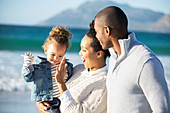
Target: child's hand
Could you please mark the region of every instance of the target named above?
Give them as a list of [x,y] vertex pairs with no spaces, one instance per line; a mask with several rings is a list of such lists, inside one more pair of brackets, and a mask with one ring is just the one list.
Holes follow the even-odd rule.
[[32,53],[28,52],[29,53],[25,53],[25,55],[21,55],[22,57],[29,56],[33,59],[34,57]]
[[23,67],[27,67],[33,63],[34,57],[32,54],[33,53],[28,53],[30,52],[26,53],[24,54],[26,55],[20,55],[24,58],[24,62]]

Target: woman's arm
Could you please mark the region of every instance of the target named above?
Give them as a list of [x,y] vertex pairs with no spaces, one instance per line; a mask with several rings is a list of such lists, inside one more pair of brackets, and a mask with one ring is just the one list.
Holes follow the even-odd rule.
[[[84,93],[85,95],[82,101],[80,102],[78,102],[73,99],[74,97],[74,95],[71,95],[69,91],[66,86],[65,82],[64,81],[64,76],[66,73],[65,57],[61,62],[60,67],[57,67],[56,77],[56,81],[59,87],[60,91],[62,95],[60,97],[61,102],[60,109],[62,113],[98,113],[103,112],[106,108],[107,103],[106,100],[107,100],[106,97],[106,78],[102,78],[98,80],[91,80],[94,82],[87,82],[89,89],[88,88],[84,90],[85,92]],[[88,94],[86,91],[86,90],[88,90]]]
[[[100,80],[93,83],[90,83],[89,86],[91,87],[90,92],[84,90],[80,96],[80,98],[81,98],[81,95],[85,95],[82,101],[81,99],[80,100],[79,102],[73,99],[74,97],[74,95],[71,95],[69,91],[70,90],[66,90],[60,97],[61,102],[60,109],[62,113],[100,113],[105,111],[106,110],[107,100],[106,93],[105,80]],[[92,86],[92,87],[90,86],[91,84]]]

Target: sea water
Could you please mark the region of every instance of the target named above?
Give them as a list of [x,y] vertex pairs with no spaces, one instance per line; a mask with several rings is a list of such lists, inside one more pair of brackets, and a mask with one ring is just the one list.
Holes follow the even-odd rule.
[[[26,83],[21,76],[20,71],[22,67],[23,62],[23,58],[20,56],[26,52],[32,52],[35,57],[34,63],[35,61],[35,64],[37,60],[37,56],[41,56],[46,57],[41,47],[48,36],[50,31],[52,27],[47,27],[25,26],[18,26],[4,25],[0,25],[0,94],[1,92],[0,99],[0,113],[3,111],[4,112],[9,113],[20,112],[24,112],[18,108],[18,110],[12,111],[14,110],[9,110],[10,108],[12,109],[17,107],[10,103],[11,102],[17,101],[18,106],[23,106],[23,102],[20,101],[19,98],[24,99],[25,103],[31,104],[32,108],[34,106],[35,108],[35,102],[32,106],[32,103],[29,103],[30,95],[24,93],[26,92],[30,92],[32,84],[33,83]],[[148,46],[158,57],[162,63],[164,68],[166,80],[168,84],[169,90],[170,88],[170,65],[169,67],[170,61],[170,34],[153,33],[141,32],[135,32],[136,36],[137,39]],[[73,63],[74,66],[78,64],[82,63],[82,61],[78,53],[80,49],[80,44],[81,40],[88,30],[89,29],[82,29],[68,28],[71,33],[73,34],[73,38],[71,40],[71,46],[65,56],[69,59],[69,61]],[[8,109],[1,107],[6,105],[10,105],[12,106]],[[21,94],[20,96],[16,97],[16,92]],[[7,101],[10,97],[11,101]],[[25,99],[26,96],[29,99]]]
[[[35,62],[38,55],[46,57],[45,56],[41,47],[48,36],[50,31],[53,27],[47,27],[25,26],[18,26],[4,25],[0,25],[0,91],[21,91],[30,90],[31,86],[24,82],[21,76],[20,72],[23,62],[23,58],[20,56],[26,52],[32,52],[35,57]],[[169,87],[170,85],[169,81],[170,79],[170,65],[169,67],[170,61],[170,34],[153,33],[139,32],[135,32],[136,36],[137,39],[148,46],[148,47],[152,49],[161,61],[164,67],[166,79],[168,83]],[[78,53],[80,49],[80,44],[81,40],[88,30],[89,29],[78,29],[68,28],[68,30],[72,33],[73,37],[71,40],[71,46],[66,54],[66,58],[67,58],[72,62],[74,66],[78,64],[83,63],[82,62]]]

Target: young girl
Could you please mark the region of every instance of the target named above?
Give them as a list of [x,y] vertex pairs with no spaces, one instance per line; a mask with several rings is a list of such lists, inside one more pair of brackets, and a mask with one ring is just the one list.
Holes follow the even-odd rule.
[[[38,64],[32,64],[34,57],[32,54],[33,53],[25,53],[25,55],[21,55],[24,57],[24,63],[21,72],[26,82],[32,82],[34,83],[32,92],[31,99],[32,100],[39,102],[43,102],[42,101],[47,103],[51,106],[49,112],[61,113],[59,109],[60,101],[58,98],[60,95],[59,89],[57,84],[55,81],[56,68],[60,63],[68,48],[70,44],[69,41],[70,40],[72,36],[68,31],[66,27],[55,27],[50,31],[49,35],[50,34],[49,36],[42,47],[43,48],[46,55],[47,55],[47,59],[45,58],[39,57],[42,61]],[[66,61],[67,67],[67,73],[65,77],[65,82],[71,77],[73,66],[71,63],[67,62]]]

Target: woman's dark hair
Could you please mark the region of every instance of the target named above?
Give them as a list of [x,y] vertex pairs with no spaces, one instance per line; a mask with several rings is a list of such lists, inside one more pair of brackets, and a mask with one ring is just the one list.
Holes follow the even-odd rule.
[[94,20],[90,23],[89,27],[90,25],[89,31],[85,34],[90,38],[94,40],[91,42],[91,46],[95,52],[100,51],[100,50],[104,52],[104,54],[105,60],[107,56],[110,56],[110,54],[108,50],[107,48],[107,50],[103,50],[101,45],[100,44],[100,43],[96,37],[96,32],[94,28]]

